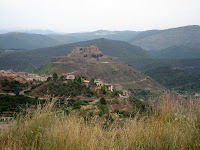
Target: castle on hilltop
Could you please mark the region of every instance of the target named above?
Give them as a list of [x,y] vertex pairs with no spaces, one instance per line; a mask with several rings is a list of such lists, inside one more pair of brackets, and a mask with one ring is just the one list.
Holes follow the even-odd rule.
[[103,54],[96,45],[91,45],[93,46],[85,47],[76,47],[72,49],[71,53],[67,56],[60,56],[52,57],[51,62],[53,63],[58,62],[62,63],[72,61],[78,63],[93,63],[91,64],[102,63],[119,62],[119,58],[115,57],[104,56]]

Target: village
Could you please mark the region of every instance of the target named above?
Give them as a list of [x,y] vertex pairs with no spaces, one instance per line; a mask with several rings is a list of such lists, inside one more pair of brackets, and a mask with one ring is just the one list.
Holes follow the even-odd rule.
[[[93,81],[95,85],[95,87],[90,87],[90,90],[94,92],[96,92],[96,91],[101,89],[102,87],[106,87],[109,91],[113,92],[114,91],[123,91],[121,92],[123,93],[118,95],[122,98],[127,98],[129,96],[129,92],[127,90],[123,90],[123,86],[119,84],[113,84],[105,82],[101,79],[94,79],[94,81]],[[90,83],[91,85],[90,81],[86,80],[85,78],[81,78],[81,82],[87,87],[89,87]],[[67,75],[66,78],[66,80],[73,80],[75,79],[75,75]]]
[[37,74],[24,72],[15,72],[12,70],[0,70],[0,77],[4,77],[13,79],[14,80],[18,81],[22,83],[29,81],[41,81],[43,82],[47,80],[48,76],[44,75],[41,75],[41,76]]
[[[39,75],[35,73],[20,72],[16,72],[12,70],[0,70],[0,77],[5,78],[6,78],[17,81],[21,83],[29,83],[34,81],[39,82],[44,82],[48,80],[48,78],[52,78],[54,76],[50,75]],[[108,90],[112,92],[115,91],[121,91],[121,95],[120,93],[119,96],[121,98],[126,98],[128,97],[130,93],[126,90],[123,90],[123,86],[119,84],[113,84],[105,82],[101,79],[93,79],[93,84],[96,86],[89,86],[91,85],[90,81],[84,78],[81,78],[81,83],[84,84],[88,89],[89,87],[91,91],[95,92],[98,90],[102,90],[100,89],[104,87]],[[63,75],[59,75],[64,77],[64,82],[71,81],[75,80],[76,76],[73,74],[61,74]]]

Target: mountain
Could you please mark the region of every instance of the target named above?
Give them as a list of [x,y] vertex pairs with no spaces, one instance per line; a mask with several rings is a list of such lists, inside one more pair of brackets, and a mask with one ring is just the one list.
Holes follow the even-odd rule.
[[147,52],[141,48],[137,46],[132,45],[126,42],[113,40],[101,39],[95,39],[97,40],[92,40],[80,42],[69,44],[52,47],[45,48],[26,51],[20,52],[10,53],[5,55],[1,55],[0,58],[0,69],[9,69],[25,71],[32,71],[50,62],[52,56],[61,56],[69,54],[72,48],[77,46],[81,46],[83,47],[93,45],[97,45],[105,55],[117,57],[119,57],[121,61],[125,62],[129,64],[129,60],[130,62],[133,60],[135,61],[147,58],[151,58],[152,56]]
[[91,32],[75,33],[69,34],[69,35],[79,38],[87,40],[95,39],[100,38],[104,38],[114,40],[128,41],[139,33],[141,32],[137,31],[116,31],[100,30],[96,30],[98,31]]
[[5,34],[0,34],[0,49],[29,49],[27,50],[54,46],[59,45],[73,43],[77,42],[84,41],[101,38],[111,39],[115,40],[128,41],[134,36],[138,34],[140,32],[130,31],[114,31],[100,30],[93,32],[74,33],[70,34],[62,34],[47,30],[18,30],[21,32],[17,32],[5,33],[5,31],[1,31]]
[[151,53],[157,57],[160,58],[164,58],[177,59],[181,59],[196,58],[200,58],[200,43],[189,43],[187,44],[175,46],[170,47],[160,51],[152,51]]
[[114,40],[126,41],[128,42],[132,37],[136,36],[136,35],[141,32],[133,31],[113,31],[103,30],[100,30],[92,32],[74,33],[61,35],[57,34],[53,34],[47,35],[50,37],[64,44],[68,44],[70,43],[83,41],[96,39],[103,38]]
[[200,74],[191,74],[183,70],[178,69],[174,67],[158,67],[160,68],[153,69],[146,72],[144,73],[146,74],[153,78],[154,80],[158,82],[162,85],[170,89],[172,89],[180,91],[198,92],[200,91]]
[[87,39],[81,38],[80,38],[77,36],[78,37],[70,35],[66,35],[52,34],[48,34],[50,35],[46,35],[49,37],[56,40],[57,41],[58,41],[63,44],[75,43],[76,42],[84,41]]
[[63,34],[65,33],[60,33],[49,30],[34,29],[33,30],[21,29],[9,29],[7,30],[0,30],[0,34],[10,33],[13,32],[25,33],[34,34],[40,34],[44,35],[51,34]]
[[33,34],[23,33],[13,32],[15,33],[0,34],[0,49],[8,49],[12,48],[17,49],[33,49],[47,47],[63,44],[47,36],[38,34]]
[[200,26],[194,25],[196,26],[188,26],[175,28],[164,30],[159,30],[145,31],[140,33],[133,38],[132,39],[130,42],[135,45],[139,46],[147,50],[161,50],[170,47],[178,45],[186,44],[191,43],[198,43],[200,40]]
[[96,79],[101,79],[107,82],[115,84],[119,84],[123,85],[124,88],[140,88],[144,89],[148,88],[153,89],[158,89],[163,87],[161,86],[148,77],[142,73],[136,70],[124,63],[119,61],[119,59],[120,58],[107,56],[103,54],[96,45],[91,45],[93,46],[85,47],[76,47],[72,49],[71,53],[66,56],[60,56],[52,57],[51,62],[47,70],[46,65],[45,67],[40,69],[39,72],[43,71],[42,72],[50,75],[54,73],[54,72],[60,74],[58,75],[65,74],[74,74],[77,76],[83,76],[89,79],[95,78]]

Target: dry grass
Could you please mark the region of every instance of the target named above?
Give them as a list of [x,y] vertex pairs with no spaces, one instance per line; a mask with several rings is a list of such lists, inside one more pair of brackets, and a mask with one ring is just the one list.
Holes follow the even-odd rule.
[[67,116],[62,113],[50,110],[52,106],[42,110],[38,110],[30,119],[30,117],[19,119],[9,128],[0,132],[0,149],[11,150],[22,150],[26,149],[29,150],[34,149],[49,150],[47,149],[56,150],[70,149],[75,150],[83,150],[118,149],[128,149],[126,150],[135,149],[200,149],[200,105],[197,101],[188,100],[187,105],[181,101],[178,101],[166,94],[165,96],[161,97],[160,103],[149,115],[145,115],[142,117],[136,117],[133,119],[126,119],[123,124],[120,123],[116,120],[106,128],[102,128],[102,121],[97,118],[87,122],[81,117],[77,116],[75,112]]

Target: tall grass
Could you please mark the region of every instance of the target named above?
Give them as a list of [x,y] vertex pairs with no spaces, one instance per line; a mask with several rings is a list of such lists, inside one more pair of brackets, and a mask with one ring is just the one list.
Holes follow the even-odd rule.
[[188,100],[184,102],[166,94],[166,95],[159,98],[159,102],[151,112],[150,114],[144,115],[141,117],[137,116],[131,119],[126,119],[122,122],[116,120],[104,129],[102,119],[98,117],[94,118],[90,121],[86,121],[76,113],[71,113],[68,115],[52,110],[52,104],[50,107],[39,110],[30,117],[30,114],[25,118],[19,119],[15,122],[7,129],[0,131],[0,148],[4,150],[22,150],[26,149],[29,150],[33,149],[44,150],[48,149],[55,150],[62,150],[66,149],[79,150],[85,150],[116,149],[128,149],[126,150],[135,149],[200,149],[200,105],[198,101],[194,100]]

